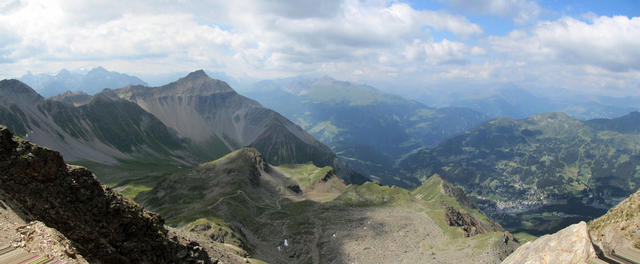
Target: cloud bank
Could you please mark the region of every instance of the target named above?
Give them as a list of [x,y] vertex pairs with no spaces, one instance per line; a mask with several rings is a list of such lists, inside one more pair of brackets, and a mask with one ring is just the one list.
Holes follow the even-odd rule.
[[[89,68],[101,65],[114,70],[136,74],[154,74],[189,71],[199,68],[225,72],[233,76],[248,76],[254,78],[271,78],[307,74],[327,74],[340,79],[386,85],[388,89],[401,89],[394,86],[428,90],[437,87],[493,86],[502,83],[513,83],[533,89],[565,88],[604,94],[630,94],[640,87],[640,18],[621,16],[596,16],[586,19],[565,16],[546,20],[539,19],[543,8],[533,0],[502,0],[446,1],[452,10],[420,7],[410,2],[373,0],[291,1],[153,1],[149,0],[133,1],[10,0],[0,3],[0,77],[17,77],[28,71],[53,73],[63,68]],[[467,15],[496,17],[512,22],[512,31],[503,35],[489,35],[482,23],[471,20]]]

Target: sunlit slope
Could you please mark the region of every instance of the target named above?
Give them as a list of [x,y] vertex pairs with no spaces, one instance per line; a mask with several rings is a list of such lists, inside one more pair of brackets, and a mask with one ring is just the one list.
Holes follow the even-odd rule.
[[383,186],[370,182],[360,185],[346,185],[338,178],[330,167],[319,168],[311,164],[287,164],[276,167],[269,165],[255,149],[246,148],[236,151],[218,160],[204,164],[192,170],[180,172],[170,176],[150,191],[140,193],[136,200],[167,218],[169,224],[185,229],[201,232],[213,239],[246,249],[253,257],[273,263],[323,263],[364,262],[392,262],[401,259],[407,263],[428,259],[444,261],[453,259],[465,264],[484,260],[495,263],[512,251],[517,244],[509,233],[504,233],[500,227],[481,214],[464,196],[462,191],[435,177],[416,190]]
[[380,91],[370,86],[334,80],[328,77],[320,78],[311,78],[300,77],[294,78],[259,82],[251,89],[246,91],[246,95],[279,112],[305,129],[315,137],[328,146],[339,156],[345,158],[350,165],[373,179],[381,180],[385,184],[393,184],[403,186],[414,186],[419,183],[409,178],[400,177],[398,172],[392,169],[394,162],[403,155],[419,147],[435,145],[445,139],[472,127],[486,119],[483,114],[464,108],[431,108],[420,103]]

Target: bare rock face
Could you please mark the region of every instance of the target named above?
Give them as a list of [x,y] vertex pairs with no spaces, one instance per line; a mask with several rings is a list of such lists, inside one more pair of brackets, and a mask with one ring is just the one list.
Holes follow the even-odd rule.
[[[481,221],[464,210],[460,211],[443,200],[440,201],[445,209],[445,220],[449,226],[454,226],[461,227],[467,237],[479,234],[494,232],[500,232],[504,230],[499,224],[491,220],[485,221]],[[438,175],[434,175],[431,180],[439,182],[440,188],[440,193],[453,198],[463,207],[469,209],[477,209],[476,205],[469,199],[461,188],[455,186],[444,180]],[[514,240],[514,238],[509,234],[506,242]]]
[[49,227],[56,229],[73,243],[79,254],[92,263],[211,263],[208,254],[195,244],[184,245],[178,242],[177,238],[169,238],[162,219],[158,215],[145,210],[137,204],[125,198],[99,183],[91,172],[84,168],[66,165],[62,157],[58,152],[40,147],[13,136],[8,129],[0,126],[0,184],[0,190],[5,194],[9,206],[23,215],[25,222],[40,221]]
[[500,226],[492,225],[488,225],[483,223],[468,213],[459,211],[445,202],[441,201],[442,204],[445,208],[445,220],[449,226],[454,226],[461,227],[467,237],[479,234],[485,233],[496,232],[501,230]]
[[585,222],[581,222],[561,230],[554,234],[543,236],[532,242],[529,242],[519,248],[502,262],[504,264],[550,263],[567,264],[573,263],[577,264],[582,263],[589,263],[589,261],[597,258],[595,249],[594,248]]

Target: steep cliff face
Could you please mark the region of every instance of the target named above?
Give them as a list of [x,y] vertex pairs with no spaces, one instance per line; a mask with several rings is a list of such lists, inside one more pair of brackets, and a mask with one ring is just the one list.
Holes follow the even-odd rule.
[[[452,206],[443,201],[441,202],[445,209],[445,217],[446,223],[450,226],[459,227],[465,232],[465,236],[471,236],[479,234],[501,231],[501,227],[496,224],[492,222],[488,223],[484,223],[468,213],[459,211]],[[513,238],[510,234],[509,240],[513,240]]]
[[0,188],[3,195],[4,203],[27,222],[37,220],[58,231],[72,242],[78,253],[90,262],[101,263],[207,263],[211,262],[207,253],[196,243],[180,243],[177,238],[169,238],[168,231],[163,227],[164,222],[158,215],[148,212],[138,205],[99,183],[90,171],[84,168],[65,164],[63,158],[58,152],[34,145],[13,135],[7,128],[0,127]]

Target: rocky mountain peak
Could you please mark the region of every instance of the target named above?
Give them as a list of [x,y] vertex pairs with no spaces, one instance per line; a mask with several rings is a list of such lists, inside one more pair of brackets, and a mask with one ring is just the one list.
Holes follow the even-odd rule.
[[30,87],[24,83],[18,80],[12,79],[6,79],[0,81],[0,98],[7,98],[9,102],[15,103],[16,101],[21,102],[31,102],[41,100],[44,98],[37,93],[37,92]]
[[245,147],[237,150],[233,152],[218,160],[211,162],[203,164],[205,166],[212,165],[235,164],[241,163],[245,165],[250,166],[250,171],[256,173],[259,171],[268,171],[269,167],[267,163],[264,159],[262,155],[257,149],[253,148],[249,148]]
[[231,92],[235,92],[226,82],[210,78],[203,70],[198,70],[191,73],[175,82],[165,86],[159,87],[162,95],[203,95],[205,96],[217,93]]
[[190,73],[185,77],[182,79],[187,79],[192,80],[205,78],[208,79],[212,79],[201,69],[195,71]]

